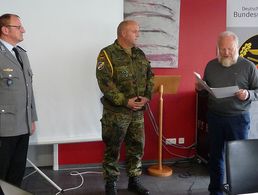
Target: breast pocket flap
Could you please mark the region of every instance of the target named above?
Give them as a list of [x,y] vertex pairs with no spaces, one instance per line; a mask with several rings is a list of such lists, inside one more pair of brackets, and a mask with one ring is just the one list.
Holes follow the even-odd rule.
[[13,105],[0,105],[0,113],[3,114],[8,113],[11,114],[9,113],[14,114],[16,113],[16,107]]

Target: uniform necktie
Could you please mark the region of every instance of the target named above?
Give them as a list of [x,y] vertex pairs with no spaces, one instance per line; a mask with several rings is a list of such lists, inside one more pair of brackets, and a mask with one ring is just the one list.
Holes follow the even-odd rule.
[[20,55],[17,48],[15,47],[13,47],[13,50],[17,59],[23,69],[23,63]]

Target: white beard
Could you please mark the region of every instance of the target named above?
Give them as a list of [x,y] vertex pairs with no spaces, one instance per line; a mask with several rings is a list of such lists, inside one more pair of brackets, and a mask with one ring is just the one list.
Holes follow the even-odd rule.
[[238,55],[236,55],[232,58],[228,57],[229,58],[223,58],[219,57],[219,62],[225,67],[229,67],[236,63],[237,61]]
[[230,58],[222,58],[220,61],[220,62],[224,67],[228,67],[232,66],[235,62],[232,62],[234,61]]

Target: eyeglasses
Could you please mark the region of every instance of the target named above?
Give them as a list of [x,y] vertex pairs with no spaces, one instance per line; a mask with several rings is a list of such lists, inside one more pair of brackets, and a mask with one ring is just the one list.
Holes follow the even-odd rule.
[[21,26],[13,25],[6,25],[6,27],[10,27],[17,28],[19,30],[20,30],[24,27],[20,25]]
[[219,48],[219,51],[222,52],[227,52],[225,51],[229,52],[232,52],[236,49],[233,47],[229,48]]

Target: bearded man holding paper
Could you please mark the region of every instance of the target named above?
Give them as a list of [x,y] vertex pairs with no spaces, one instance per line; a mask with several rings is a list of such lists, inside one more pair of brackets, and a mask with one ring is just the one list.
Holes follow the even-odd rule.
[[[258,73],[254,64],[250,61],[238,55],[238,37],[233,32],[225,31],[220,34],[217,41],[217,57],[209,62],[208,63],[205,69],[203,79],[210,88],[221,88],[233,86],[238,86],[239,90],[230,97],[217,98],[210,94],[208,97],[208,113],[207,117],[208,125],[209,151],[209,167],[210,179],[209,190],[211,195],[223,195],[224,164],[224,150],[225,142],[227,141],[243,139],[247,139],[250,126],[250,116],[249,111],[252,101],[258,99]],[[203,88],[196,84],[197,90],[202,90]]]

